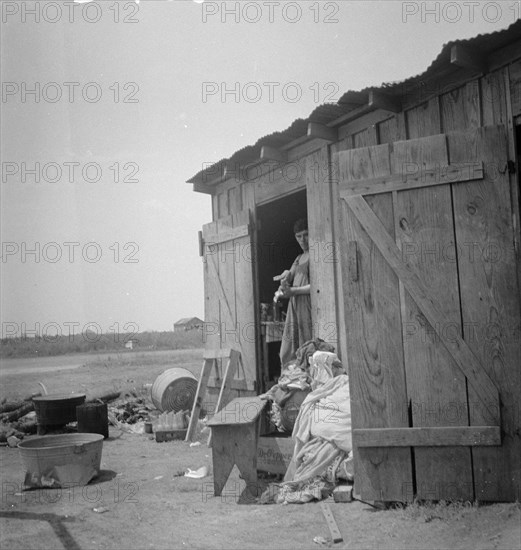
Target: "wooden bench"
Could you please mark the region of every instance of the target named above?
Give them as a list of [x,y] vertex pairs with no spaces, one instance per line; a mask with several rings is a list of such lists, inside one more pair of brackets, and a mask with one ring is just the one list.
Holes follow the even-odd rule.
[[257,448],[260,429],[260,416],[267,402],[256,396],[235,398],[214,415],[208,423],[212,430],[212,455],[214,475],[214,496],[220,496],[231,472],[235,464],[239,470],[241,478],[247,483],[239,502],[248,499],[251,503],[259,495],[260,489],[257,480]]

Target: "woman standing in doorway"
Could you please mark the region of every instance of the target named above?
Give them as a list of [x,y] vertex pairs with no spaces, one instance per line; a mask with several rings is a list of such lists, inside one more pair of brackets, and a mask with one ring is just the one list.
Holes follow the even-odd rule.
[[285,271],[280,275],[273,278],[274,281],[280,281],[280,286],[275,296],[276,301],[281,295],[289,300],[280,353],[281,368],[296,358],[296,350],[303,344],[312,339],[312,330],[309,263],[308,225],[306,219],[300,219],[294,223],[294,231],[295,237],[303,252],[296,259],[290,269]]

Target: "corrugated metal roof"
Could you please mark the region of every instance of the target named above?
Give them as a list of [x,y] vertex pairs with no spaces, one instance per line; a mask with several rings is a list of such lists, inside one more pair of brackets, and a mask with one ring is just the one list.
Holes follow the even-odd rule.
[[227,159],[223,159],[202,170],[190,179],[187,183],[203,184],[223,173],[226,165],[244,166],[258,161],[262,146],[268,146],[280,149],[307,134],[308,123],[314,122],[326,125],[333,123],[341,117],[367,104],[369,92],[373,90],[379,90],[388,93],[403,93],[404,89],[430,80],[439,79],[441,75],[445,76],[458,73],[462,69],[450,63],[451,50],[454,45],[471,46],[473,51],[484,56],[492,53],[520,39],[521,35],[521,19],[505,29],[467,39],[452,41],[444,45],[439,55],[435,58],[427,69],[422,73],[399,82],[384,83],[379,87],[370,87],[362,90],[345,92],[336,104],[323,104],[314,109],[307,119],[297,119],[285,130],[272,133],[261,138],[254,144],[240,149]]

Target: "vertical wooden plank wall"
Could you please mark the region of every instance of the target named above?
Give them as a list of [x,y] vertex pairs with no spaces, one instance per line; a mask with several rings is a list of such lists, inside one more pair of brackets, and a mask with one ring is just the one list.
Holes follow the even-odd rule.
[[[465,163],[480,159],[485,165],[485,180],[452,185],[452,189],[461,295],[463,335],[499,390],[501,401],[500,415],[503,438],[502,447],[476,447],[472,449],[475,498],[480,500],[501,501],[512,501],[519,497],[521,444],[521,437],[518,431],[521,378],[518,366],[520,358],[519,347],[519,300],[520,292],[516,277],[513,218],[514,206],[511,201],[510,184],[507,169],[508,152],[507,131],[508,126],[507,92],[505,69],[486,75],[481,80],[481,108],[483,128],[476,128],[476,134],[460,139],[456,136],[449,138],[451,161]],[[491,424],[491,416],[479,402],[473,390],[470,386],[468,390],[470,425]],[[459,121],[458,126],[454,125],[454,117],[447,116],[443,121],[446,126],[452,123],[451,129],[464,131],[476,126],[475,117]]]
[[[485,162],[485,178],[479,182],[462,183],[453,188],[456,235],[459,243],[463,245],[458,256],[460,276],[462,315],[465,338],[499,390],[500,406],[499,415],[501,419],[502,447],[472,448],[476,499],[488,501],[513,501],[518,498],[520,489],[521,435],[519,431],[519,404],[521,399],[520,342],[521,324],[519,306],[520,289],[517,282],[512,217],[508,173],[499,171],[497,167],[506,166],[507,156],[507,135],[504,127],[485,127],[478,130],[472,143],[453,137],[451,151],[455,159],[469,161],[474,157]],[[490,424],[491,415],[475,396],[473,389],[469,387],[470,421],[472,425]]]
[[517,141],[517,131],[521,126],[521,59],[509,65],[506,73],[510,95],[507,104],[510,107],[508,121],[509,130],[516,138],[510,142],[509,147],[510,158],[517,163],[517,170],[510,174],[510,183],[512,202],[514,213],[513,219],[514,235],[515,260],[517,265],[518,287],[521,289],[521,197],[521,176],[520,172],[521,162],[519,162],[521,155],[521,142]]
[[[209,280],[208,266],[205,266],[205,319],[207,324],[205,349],[214,349],[241,346],[243,351],[242,359],[243,375],[251,384],[257,381],[258,336],[255,319],[256,311],[254,306],[256,293],[254,275],[254,245],[252,241],[254,234],[211,247],[210,253],[216,261],[218,275],[234,318],[233,322],[228,318],[225,307],[215,295],[213,282]],[[233,180],[229,180],[218,185],[212,197],[212,207],[214,222],[205,226],[209,232],[218,234],[229,229],[248,224],[252,227],[255,203],[253,185]],[[255,393],[250,390],[232,390],[231,398]]]
[[232,214],[236,214],[249,206],[244,202],[247,201],[248,190],[244,191],[248,186],[251,190],[252,185],[244,182],[242,183],[232,179],[224,182],[218,185],[212,197],[212,211],[213,221],[218,221],[216,220]]
[[[235,297],[235,315],[237,336],[243,352],[241,358],[246,379],[255,382],[255,389],[259,381],[257,374],[257,344],[255,294],[254,285],[254,261],[255,257],[251,234],[234,240],[234,259],[233,264],[235,287],[234,291]],[[249,210],[242,210],[238,213],[232,215],[234,228],[249,224],[251,232],[251,219]],[[241,393],[241,395],[248,395],[248,393]]]
[[[347,332],[348,328],[345,317],[343,274],[342,271],[342,257],[345,253],[346,245],[342,227],[342,205],[340,201],[339,188],[339,168],[337,152],[350,149],[353,142],[351,135],[339,141],[328,146],[331,165],[331,192],[333,205],[332,216],[333,231],[335,244],[339,253],[338,261],[335,264],[335,291],[338,331],[338,352],[344,366],[349,373],[350,358],[348,352]],[[355,455],[355,463],[357,458]]]
[[437,96],[416,107],[405,112],[407,139],[411,139],[433,135],[441,133],[439,96]]
[[[205,242],[204,271],[205,311],[205,323],[203,331],[204,343],[206,351],[213,351],[218,350],[222,347],[221,338],[224,324],[230,325],[230,321],[224,316],[220,302],[216,297],[214,271],[210,266],[211,262],[218,274],[220,271],[220,246],[214,243],[209,242]],[[209,387],[204,400],[203,408],[207,410],[210,414],[214,414],[217,401],[218,389]],[[203,226],[203,238],[208,234],[218,234],[222,229],[222,223],[215,221]],[[223,377],[222,361],[218,359],[219,378]],[[230,399],[238,396],[237,390],[230,390]],[[212,377],[216,374],[212,371],[211,375]]]
[[[477,355],[497,373],[491,375],[507,402],[502,404],[502,415],[506,415],[506,432],[510,441],[506,443],[506,448],[473,448],[415,449],[417,488],[419,498],[474,498],[496,500],[512,500],[519,496],[518,469],[521,452],[514,426],[519,424],[520,374],[515,365],[519,360],[519,345],[508,341],[519,337],[519,299],[506,304],[506,294],[519,297],[520,288],[510,288],[516,281],[514,274],[516,263],[512,258],[509,268],[504,266],[503,280],[498,275],[486,291],[496,304],[484,299],[479,278],[465,263],[465,258],[458,256],[457,263],[442,255],[442,250],[457,250],[457,245],[475,238],[469,231],[465,233],[463,220],[468,216],[469,186],[486,187],[488,206],[485,227],[493,226],[499,215],[504,230],[503,245],[514,242],[512,214],[517,209],[508,199],[508,175],[503,174],[503,184],[498,191],[484,181],[477,184],[458,184],[395,194],[392,201],[385,210],[372,198],[366,199],[385,225],[385,212],[392,212],[401,239],[414,238],[428,249],[430,244],[437,260],[435,266],[424,262],[416,267],[445,303],[447,321],[462,332],[466,340],[471,337],[464,329],[470,323],[482,323],[496,311],[496,315],[505,315],[504,320],[510,327],[501,327],[500,337],[493,343],[482,342]],[[507,124],[508,116],[505,98],[509,90],[503,69],[470,82],[402,113],[394,115],[370,128],[347,135],[345,139],[331,146],[331,154],[341,150],[412,139],[449,132],[466,131],[488,125]],[[478,401],[439,342],[435,345],[423,329],[424,341],[404,341],[407,369],[407,392],[414,425],[460,425],[486,423],[483,417],[478,420],[475,408]],[[477,145],[467,144],[474,153],[462,153],[454,143],[450,150],[449,162],[470,162],[476,159]],[[403,323],[411,322],[418,326],[420,319],[410,298],[402,296]],[[504,173],[507,159],[498,152],[497,145],[487,149],[482,145],[479,149],[489,162],[500,160]],[[347,239],[358,232],[351,227],[355,222],[349,219],[340,238]],[[515,64],[512,78],[521,85],[521,64]],[[512,108],[521,111],[520,93],[512,97]],[[347,282],[341,280],[345,290],[344,296],[348,301],[354,299]],[[365,456],[365,466],[358,463],[358,474],[364,475],[363,469],[368,463]],[[381,482],[389,500],[391,493],[386,482]],[[414,220],[414,224],[400,226],[400,220]],[[506,472],[510,472],[510,490],[506,489]],[[375,382],[364,381],[365,392]],[[356,355],[360,352],[350,348],[347,353]],[[481,265],[482,273],[487,273],[487,266]],[[433,415],[430,420],[424,415],[430,411]],[[499,369],[498,356],[505,369]],[[361,352],[366,362],[368,355]],[[354,329],[348,324],[346,331]],[[361,304],[352,304],[355,309]],[[452,207],[455,217],[452,221]]]
[[509,65],[509,82],[511,102],[512,115],[515,117],[521,115],[521,59]]
[[331,183],[328,148],[326,146],[306,157],[306,181],[310,246],[310,268],[313,329],[314,337],[321,338],[334,346],[338,352],[338,332],[336,306],[335,264],[338,260],[337,245],[334,241],[333,229]]
[[[342,253],[345,312],[349,360],[356,368],[350,368],[351,407],[353,428],[380,428],[408,426],[406,403],[406,390],[401,339],[401,318],[398,279],[373,242],[350,212],[343,200],[340,237],[346,245]],[[410,448],[360,448],[355,454],[355,490],[358,483],[363,489],[362,498],[374,500],[407,500],[412,498],[413,492]],[[373,147],[362,159],[354,150],[349,163],[340,167],[339,176],[341,180],[384,176],[390,173],[388,146]],[[394,236],[394,224],[392,198],[390,192],[368,198],[368,203],[388,232]],[[343,173],[343,166],[347,167],[347,173]]]
[[[220,324],[219,305],[215,297],[213,277],[213,273],[210,269],[209,261],[213,261],[213,256],[217,249],[217,245],[205,242],[203,259],[204,273],[204,287],[205,305],[203,335],[203,343],[206,350],[216,350],[220,348]],[[218,229],[218,223],[214,221],[203,226],[203,237],[206,231],[209,233],[217,233]],[[211,413],[215,407],[209,406],[204,407]],[[217,401],[217,397],[215,397],[215,405]]]
[[[441,329],[461,331],[457,267],[445,252],[452,249],[454,241],[450,185],[396,192],[396,220],[404,260],[416,268],[424,283],[442,303],[447,325]],[[407,381],[407,390],[413,427],[427,426],[467,425],[468,413],[465,377],[458,370],[447,351],[424,320],[415,303],[405,291],[402,295],[402,305],[405,311],[403,336]],[[422,150],[415,150],[414,139],[443,133],[460,124],[466,127],[479,125],[480,113],[479,98],[477,82],[471,82],[405,112],[407,141],[402,148],[395,144],[396,158],[415,163],[422,168],[448,165],[449,161],[445,140],[441,138],[441,147],[432,141],[423,142]],[[413,448],[417,497],[423,499],[473,498],[471,451],[463,447]],[[411,255],[403,251],[408,245]]]
[[[451,330],[459,333],[461,329],[457,272],[456,263],[447,251],[453,251],[454,233],[449,184],[397,192],[395,219],[403,261],[416,270],[425,286],[442,306],[446,326],[438,328],[444,331]],[[413,427],[441,427],[455,425],[467,425],[468,421],[465,377],[454,363],[450,354],[424,318],[421,311],[406,291],[400,295],[404,309],[403,336],[407,391]],[[435,500],[455,498],[473,499],[471,451],[463,447],[418,447],[412,449],[416,476],[416,489],[418,498]],[[448,155],[444,136],[437,135],[430,139],[412,140],[394,143],[394,158],[396,163],[411,162],[426,168],[448,165]]]

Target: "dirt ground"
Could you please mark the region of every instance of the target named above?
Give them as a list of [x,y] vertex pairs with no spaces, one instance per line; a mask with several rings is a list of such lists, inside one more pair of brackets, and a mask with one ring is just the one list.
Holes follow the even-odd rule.
[[[24,472],[17,449],[0,447],[0,478],[2,486],[0,513],[0,549],[41,549],[205,548],[217,549],[238,548],[318,548],[315,537],[329,538],[330,534],[319,504],[285,505],[236,504],[244,485],[235,470],[220,498],[213,495],[212,458],[204,434],[197,434],[201,446],[192,447],[181,441],[157,443],[147,434],[130,434],[111,427],[109,438],[104,441],[100,476],[84,487],[21,491]],[[518,504],[473,505],[469,504],[412,505],[402,509],[380,510],[359,501],[341,504],[329,500],[329,504],[344,540],[329,546],[353,549],[512,549],[521,548],[521,510]],[[151,355],[140,354],[93,362],[83,367],[44,373],[44,378],[29,374],[0,375],[2,386],[0,397],[24,396],[39,389],[37,382],[41,381],[54,391],[85,391],[89,394],[98,394],[104,389],[141,389],[167,367],[185,366],[197,373],[201,363],[201,351],[178,351],[159,359]],[[190,479],[182,475],[188,468],[194,469],[207,465],[210,474],[204,479]]]

